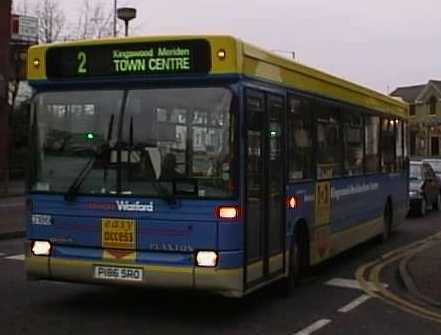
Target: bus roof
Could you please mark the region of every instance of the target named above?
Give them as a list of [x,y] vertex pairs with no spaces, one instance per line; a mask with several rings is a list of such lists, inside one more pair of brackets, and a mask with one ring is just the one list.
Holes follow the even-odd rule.
[[[29,82],[47,80],[46,65],[46,52],[51,49],[60,48],[79,48],[84,47],[114,45],[122,46],[139,43],[146,43],[200,40],[208,41],[211,51],[211,61],[210,74],[227,74],[238,73],[246,76],[271,82],[302,91],[349,103],[381,112],[387,112],[403,118],[408,118],[408,107],[406,103],[349,81],[280,56],[228,35],[185,35],[181,36],[159,36],[116,38],[104,38],[100,39],[63,42],[34,46],[29,49],[28,60],[28,78]],[[226,57],[220,57],[219,52],[224,52]],[[34,62],[38,59],[39,66]]]

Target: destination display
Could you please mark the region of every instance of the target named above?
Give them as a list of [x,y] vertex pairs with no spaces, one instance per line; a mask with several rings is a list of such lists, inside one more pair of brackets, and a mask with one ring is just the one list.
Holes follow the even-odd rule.
[[209,42],[205,40],[185,40],[183,41],[149,42],[137,43],[125,43],[102,45],[55,47],[48,49],[46,56],[46,71],[48,79],[64,79],[98,77],[135,76],[151,76],[167,74],[200,73],[208,73],[211,68],[211,54]]

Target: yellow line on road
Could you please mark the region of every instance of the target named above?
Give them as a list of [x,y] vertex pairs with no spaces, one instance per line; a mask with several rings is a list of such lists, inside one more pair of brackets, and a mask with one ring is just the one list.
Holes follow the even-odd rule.
[[[379,259],[360,266],[356,271],[355,277],[359,282],[360,286],[366,293],[400,309],[411,314],[439,323],[441,323],[441,313],[438,313],[415,304],[396,295],[384,287],[380,281],[380,275],[384,267],[405,257],[418,253],[427,248],[431,247],[434,241],[441,238],[441,232],[433,235],[392,251],[385,254]],[[376,293],[372,286],[373,284],[378,291]],[[367,275],[368,280],[365,279]]]

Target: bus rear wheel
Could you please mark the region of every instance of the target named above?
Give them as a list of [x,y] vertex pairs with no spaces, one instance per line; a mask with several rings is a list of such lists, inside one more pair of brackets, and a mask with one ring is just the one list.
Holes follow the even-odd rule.
[[292,293],[297,285],[300,277],[301,267],[302,260],[304,256],[304,252],[302,249],[301,237],[297,236],[293,241],[289,251],[288,276],[282,280],[280,288],[280,292],[283,297],[289,297]]
[[391,235],[392,229],[393,214],[393,210],[391,205],[388,201],[387,203],[384,210],[383,219],[383,229],[382,240],[385,241],[389,240]]
[[441,194],[439,193],[438,193],[436,198],[433,204],[433,207],[436,211],[440,211],[441,209]]

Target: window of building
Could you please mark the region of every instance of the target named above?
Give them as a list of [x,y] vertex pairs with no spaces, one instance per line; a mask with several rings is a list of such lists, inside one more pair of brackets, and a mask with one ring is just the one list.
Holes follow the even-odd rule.
[[312,166],[313,162],[312,137],[312,123],[310,105],[309,101],[304,98],[290,97],[288,104],[288,115],[287,119],[288,125],[288,141],[289,179],[303,179],[312,178],[313,171]]
[[396,124],[394,119],[384,118],[382,119],[381,134],[381,164],[383,172],[390,172],[394,171],[395,167],[395,146],[396,142],[395,137],[395,126]]
[[411,116],[415,116],[416,114],[416,108],[415,104],[410,104],[409,109],[409,115]]
[[363,128],[362,119],[360,115],[350,114],[345,114],[343,120],[343,128],[344,148],[345,156],[344,165],[345,173],[349,175],[355,175],[363,173]]
[[380,121],[379,117],[373,116],[367,116],[365,119],[365,167],[366,173],[371,173],[378,172],[379,168],[379,129]]
[[341,175],[342,150],[340,129],[337,109],[326,105],[320,105],[317,115],[316,125],[317,129],[317,178],[320,179],[329,178]]

